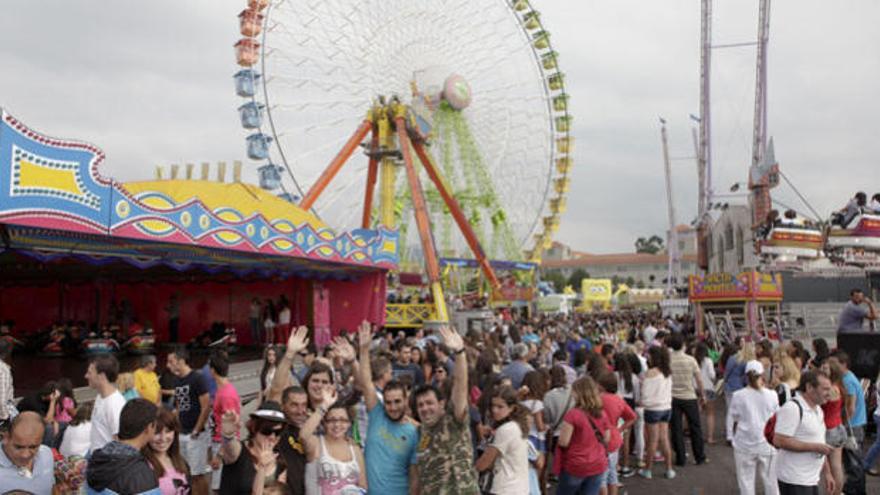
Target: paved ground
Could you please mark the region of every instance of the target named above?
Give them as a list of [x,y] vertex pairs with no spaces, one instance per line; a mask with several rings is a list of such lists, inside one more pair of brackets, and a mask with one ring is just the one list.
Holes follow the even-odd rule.
[[[706,445],[707,454],[710,460],[708,464],[697,466],[692,463],[693,458],[689,457],[690,464],[682,468],[676,468],[677,476],[674,480],[666,480],[662,475],[665,465],[661,464],[654,467],[654,479],[646,480],[636,476],[622,480],[624,487],[618,492],[622,495],[722,495],[738,493],[733,455],[733,449],[724,444]],[[880,494],[880,477],[867,476],[867,494]],[[717,424],[720,439],[722,411],[719,411]],[[758,494],[763,493],[759,487]],[[873,442],[873,437],[867,441]],[[690,440],[686,438],[686,444]]]

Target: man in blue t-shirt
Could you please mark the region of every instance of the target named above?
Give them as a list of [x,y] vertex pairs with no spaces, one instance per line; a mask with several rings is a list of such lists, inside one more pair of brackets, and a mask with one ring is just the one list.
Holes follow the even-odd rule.
[[[405,389],[403,384],[394,380],[387,383],[383,390],[383,402],[379,400],[372,376],[372,368],[370,360],[371,326],[365,321],[359,328],[358,335],[360,366],[358,377],[358,386],[363,394],[369,418],[366,439],[365,460],[367,468],[367,477],[370,494],[391,495],[408,495],[411,491],[411,481],[415,480],[416,449],[418,442],[418,430],[411,420],[406,417]],[[418,491],[413,487],[413,493]]]
[[591,342],[587,339],[582,337],[575,331],[570,334],[565,348],[570,360],[570,364],[573,365],[575,353],[580,349],[584,348],[588,351],[590,351],[592,347]]
[[852,371],[849,370],[850,363],[850,359],[847,353],[842,350],[836,350],[829,358],[829,360],[836,360],[843,370],[843,384],[846,389],[847,399],[845,406],[846,409],[845,413],[853,432],[860,446],[864,440],[865,428],[867,421],[867,409],[864,394],[859,380]]

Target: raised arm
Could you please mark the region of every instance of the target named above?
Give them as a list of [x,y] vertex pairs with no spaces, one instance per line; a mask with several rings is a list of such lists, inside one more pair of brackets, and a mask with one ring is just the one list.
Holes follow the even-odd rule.
[[234,410],[227,410],[223,415],[221,421],[221,435],[222,443],[219,453],[224,464],[231,464],[235,462],[241,453],[242,445],[240,441],[237,437],[240,427],[240,417]]
[[452,402],[454,417],[460,421],[464,421],[468,416],[468,374],[466,354],[464,351],[464,343],[462,338],[453,328],[444,326],[439,329],[441,335],[446,345],[455,357],[455,364],[453,373]]
[[358,385],[363,395],[365,402],[368,411],[372,410],[378,402],[378,398],[373,384],[373,380],[370,357],[370,347],[372,339],[371,330],[371,326],[367,321],[363,321],[358,328],[358,340],[360,367],[358,375]]
[[267,399],[273,401],[280,403],[283,390],[290,385],[290,372],[292,365],[292,361],[296,354],[307,348],[308,344],[308,328],[304,326],[299,326],[289,337],[285,353],[277,365],[274,377],[269,388]]
[[300,429],[300,438],[306,450],[307,460],[312,461],[317,457],[318,447],[318,440],[315,434],[321,422],[329,407],[336,402],[337,398],[335,387],[332,384],[323,390],[321,402]]
[[868,307],[868,313],[866,316],[866,318],[873,321],[877,319],[877,314],[875,306],[872,300],[866,297],[865,296],[864,300]]

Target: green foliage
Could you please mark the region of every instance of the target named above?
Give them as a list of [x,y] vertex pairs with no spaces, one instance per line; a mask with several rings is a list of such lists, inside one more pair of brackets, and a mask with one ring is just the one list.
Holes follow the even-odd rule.
[[[554,288],[557,293],[561,293],[564,289],[567,284],[567,280],[565,276],[558,270],[552,270],[544,273],[542,279],[552,284]],[[578,291],[580,287],[573,287],[574,291]]]
[[656,254],[662,250],[664,246],[664,242],[662,238],[656,235],[653,235],[649,237],[639,237],[635,242],[636,253]]
[[582,280],[590,277],[589,273],[582,269],[576,269],[570,276],[567,281],[567,284],[571,286],[576,292],[580,290]]

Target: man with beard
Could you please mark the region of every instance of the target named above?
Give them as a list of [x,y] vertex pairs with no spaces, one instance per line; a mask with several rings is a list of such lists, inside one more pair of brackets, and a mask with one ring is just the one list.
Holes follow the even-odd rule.
[[308,407],[308,399],[306,391],[298,386],[290,385],[292,361],[297,354],[306,350],[308,343],[308,330],[301,326],[289,336],[285,354],[278,364],[269,392],[267,400],[281,402],[282,410],[288,423],[278,443],[278,449],[287,467],[287,484],[292,495],[305,495],[305,484],[304,486],[306,461],[305,452],[300,440],[300,428],[309,416]]
[[[406,392],[403,384],[394,380],[386,383],[382,391],[383,401],[379,400],[378,393],[373,381],[370,348],[372,338],[370,324],[364,320],[358,329],[359,359],[358,386],[363,394],[368,414],[368,429],[366,437],[366,450],[365,454],[369,492],[385,495],[405,495],[419,492],[416,483],[417,479],[415,468],[418,439],[417,428],[410,419],[406,417]],[[337,351],[345,355],[354,351],[342,345]]]
[[468,370],[464,343],[462,337],[453,329],[441,326],[440,333],[455,360],[451,398],[452,408],[447,412],[445,396],[433,386],[427,385],[417,388],[414,394],[415,408],[421,421],[419,442],[417,447],[418,465],[418,485],[422,495],[454,494],[459,495],[478,495],[479,491],[476,480],[469,422],[468,395]]

